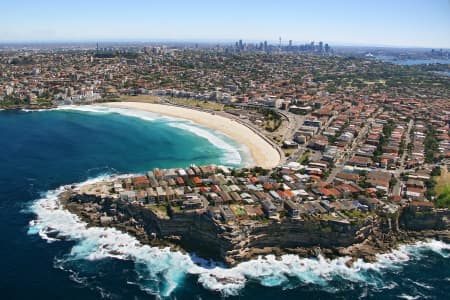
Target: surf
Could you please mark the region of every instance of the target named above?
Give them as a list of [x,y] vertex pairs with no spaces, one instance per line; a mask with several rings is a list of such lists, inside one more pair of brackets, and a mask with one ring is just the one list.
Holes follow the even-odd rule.
[[[359,259],[351,266],[346,265],[350,257],[342,257],[334,259],[327,259],[321,256],[310,258],[302,258],[296,255],[285,255],[278,257],[267,255],[227,268],[217,262],[204,260],[195,256],[173,251],[168,248],[159,248],[141,244],[136,238],[113,228],[90,227],[75,215],[64,209],[57,196],[66,189],[62,186],[43,194],[41,198],[32,203],[30,209],[37,217],[29,223],[28,235],[37,235],[51,243],[61,240],[70,240],[76,242],[61,263],[80,260],[95,261],[108,258],[133,261],[139,278],[135,283],[145,292],[164,297],[170,296],[183,282],[188,275],[194,275],[203,288],[219,293],[224,296],[238,295],[248,282],[255,282],[262,286],[273,287],[294,288],[299,285],[313,285],[327,291],[333,291],[332,282],[336,280],[346,283],[348,288],[355,282],[378,290],[393,288],[383,281],[383,274],[390,270],[401,269],[404,264],[413,259],[422,258],[424,251],[431,251],[445,258],[449,255],[450,245],[439,241],[431,240],[402,246],[388,253],[378,254],[376,263],[367,263]],[[106,175],[73,185],[77,187],[86,184],[110,179],[110,175]]]
[[67,105],[48,110],[78,111],[87,113],[102,114],[119,114],[125,116],[139,119],[150,122],[161,122],[173,128],[180,129],[184,131],[189,132],[201,138],[205,139],[211,144],[222,151],[221,163],[228,166],[247,166],[252,164],[252,159],[248,149],[243,145],[238,144],[220,132],[201,126],[189,120],[171,117],[149,112],[126,108],[117,108],[95,105],[83,106],[71,105]]

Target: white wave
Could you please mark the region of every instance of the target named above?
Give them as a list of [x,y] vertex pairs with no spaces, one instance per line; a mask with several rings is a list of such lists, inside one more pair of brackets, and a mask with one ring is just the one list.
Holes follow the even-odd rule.
[[64,105],[57,108],[54,110],[68,110],[86,112],[90,113],[103,114],[112,114],[114,113],[141,119],[147,121],[154,121],[160,119],[164,119],[164,117],[150,112],[138,110],[129,109],[125,108],[118,108],[96,105],[80,105],[82,106],[74,105]]
[[[107,258],[125,259],[134,261],[139,278],[136,283],[143,291],[162,296],[168,296],[181,284],[187,274],[196,275],[200,284],[206,289],[218,292],[225,296],[237,295],[249,280],[256,282],[264,286],[281,286],[289,288],[288,282],[293,279],[305,284],[312,284],[327,289],[330,282],[335,279],[351,283],[360,283],[378,289],[395,288],[395,284],[387,284],[382,281],[383,271],[398,267],[412,258],[419,256],[425,250],[430,250],[446,257],[450,245],[436,241],[421,242],[411,245],[404,245],[389,253],[377,255],[378,261],[374,263],[366,263],[359,259],[350,267],[346,264],[350,258],[344,257],[333,259],[327,259],[320,256],[316,258],[302,258],[296,255],[284,255],[278,258],[272,255],[262,256],[256,259],[241,263],[232,268],[227,268],[222,265],[178,252],[174,252],[167,248],[162,249],[142,244],[133,237],[112,228],[89,227],[75,215],[65,210],[60,204],[57,196],[65,189],[61,186],[59,189],[47,192],[43,197],[32,204],[32,211],[37,215],[37,219],[30,222],[29,234],[38,234],[44,239],[50,242],[60,239],[69,239],[77,242],[65,259],[69,261],[78,260],[96,260]],[[103,176],[77,185],[104,180],[108,178]]]
[[435,240],[430,240],[432,241],[424,242],[420,242],[416,243],[416,247],[419,249],[428,249],[440,255],[445,258],[449,258],[450,256],[450,244],[445,243],[441,241]]
[[123,115],[142,119],[148,121],[153,121],[159,119],[163,119],[166,117],[149,112],[129,109],[123,108],[116,108],[97,105],[62,105],[54,108],[44,109],[21,109],[22,111],[27,112],[34,112],[57,111],[77,111],[96,114],[110,114],[115,113]]
[[402,293],[404,294],[399,295],[398,298],[410,300],[415,300],[420,298],[420,296],[416,295],[418,296],[413,296],[409,295]]
[[245,165],[251,165],[252,163],[251,156],[247,148],[242,145],[237,146],[227,141],[228,137],[219,132],[202,126],[188,120],[161,115],[145,111],[127,108],[121,108],[93,105],[80,106],[74,105],[66,105],[50,110],[70,110],[94,113],[103,114],[109,114],[114,113],[141,119],[147,121],[163,121],[167,123],[167,125],[184,130],[206,139],[213,145],[223,151],[223,164],[230,166],[237,166],[243,164],[243,158],[245,158]]
[[218,148],[223,150],[224,154],[224,160],[223,162],[227,165],[237,165],[241,164],[241,156],[237,147],[232,145],[226,141],[224,136],[220,133],[216,131],[212,131],[208,129],[204,129],[201,127],[191,122],[187,121],[188,122],[169,122],[168,125],[172,127],[181,129],[192,133],[198,136],[202,137],[206,139],[213,145]]
[[414,283],[415,285],[423,288],[429,290],[433,289],[433,287],[424,283],[415,281],[412,281],[413,285]]
[[57,109],[55,108],[52,108],[48,109],[20,109],[21,111],[26,112],[37,112],[52,111]]

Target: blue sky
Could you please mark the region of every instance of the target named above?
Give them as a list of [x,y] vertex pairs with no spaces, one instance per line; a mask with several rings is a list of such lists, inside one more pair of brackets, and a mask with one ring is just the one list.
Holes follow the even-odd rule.
[[247,40],[277,40],[280,35],[285,42],[291,39],[295,42],[318,41],[322,40],[331,44],[382,45],[436,47],[450,48],[450,0],[313,0],[306,1],[296,0],[229,0],[225,1],[203,0],[163,0],[157,1],[145,0],[75,0],[3,0],[1,4],[0,31],[0,41],[28,41],[121,40],[196,40],[227,41],[240,39]]

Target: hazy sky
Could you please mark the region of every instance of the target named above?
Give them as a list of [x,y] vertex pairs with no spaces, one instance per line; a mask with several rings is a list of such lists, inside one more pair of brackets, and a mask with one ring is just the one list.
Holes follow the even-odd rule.
[[277,40],[280,35],[285,43],[291,38],[294,42],[313,41],[325,41],[333,45],[342,44],[417,46],[450,48],[450,0],[311,0],[307,1],[297,0],[193,0],[162,0],[158,1],[142,0],[2,0],[0,6],[1,11],[0,24],[0,42],[40,40],[62,40],[66,41],[83,40],[199,40],[226,41],[239,39],[248,40]]

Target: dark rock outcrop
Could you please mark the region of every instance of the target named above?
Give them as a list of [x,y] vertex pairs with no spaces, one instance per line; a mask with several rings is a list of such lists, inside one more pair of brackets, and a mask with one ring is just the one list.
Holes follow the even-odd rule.
[[[173,212],[167,217],[162,217],[147,207],[117,200],[88,197],[74,193],[62,195],[63,202],[66,208],[80,216],[91,225],[102,226],[99,216],[112,215],[112,221],[109,225],[133,234],[142,242],[154,245],[176,245],[189,252],[194,252],[203,257],[221,260],[230,265],[264,254],[275,254],[294,253],[304,256],[321,254],[328,257],[347,255],[373,262],[376,253],[385,252],[405,242],[410,242],[422,238],[433,238],[446,239],[449,235],[449,211],[434,211],[418,213],[406,208],[394,214],[379,214],[368,217],[362,222],[351,222],[310,218],[305,220],[267,221],[248,220],[239,224],[224,224],[207,216],[207,213],[187,212]],[[86,211],[87,204],[95,208]]]

